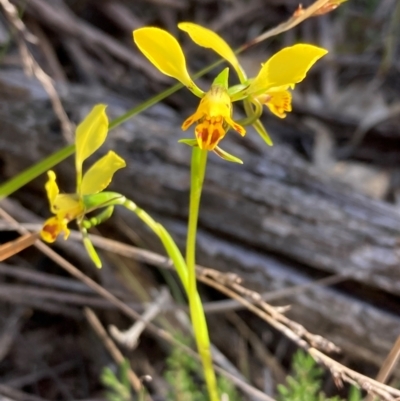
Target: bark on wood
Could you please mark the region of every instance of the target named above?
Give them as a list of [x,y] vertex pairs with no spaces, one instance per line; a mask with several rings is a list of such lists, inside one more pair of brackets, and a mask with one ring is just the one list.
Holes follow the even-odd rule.
[[[231,164],[210,155],[200,218],[199,249],[199,262],[217,269],[234,271],[243,277],[248,286],[263,291],[307,282],[318,276],[338,273],[348,278],[348,284],[335,289],[317,288],[291,298],[292,309],[288,314],[308,329],[332,340],[350,356],[379,363],[394,343],[400,328],[400,319],[397,312],[396,296],[400,293],[400,213],[387,204],[369,199],[318,173],[289,149],[279,146],[267,148],[250,129],[245,141],[230,132],[222,146],[244,160],[244,166]],[[116,175],[112,188],[121,192],[155,215],[182,241],[185,231],[188,197],[190,148],[175,142],[186,135],[179,128],[180,119],[163,106],[158,106],[143,115],[138,116],[112,132],[105,148],[111,147],[127,160],[128,167]],[[11,75],[0,73],[0,90],[5,87],[23,95],[17,100],[0,103],[0,120],[2,128],[0,155],[4,175],[10,176],[63,146],[61,134],[54,127],[56,120],[48,102],[38,86]],[[66,109],[75,120],[81,119],[95,102],[109,103],[109,116],[117,116],[133,105],[104,91],[87,93],[80,88],[64,88],[60,93]],[[73,163],[67,163],[59,168],[61,185],[68,192],[73,184]],[[118,214],[139,233],[148,235],[143,226],[121,209]],[[42,179],[30,185],[30,190],[42,190]]]

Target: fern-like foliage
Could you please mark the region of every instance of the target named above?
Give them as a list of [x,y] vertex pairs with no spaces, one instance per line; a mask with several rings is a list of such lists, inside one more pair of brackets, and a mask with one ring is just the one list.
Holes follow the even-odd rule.
[[[200,365],[191,357],[176,347],[167,359],[167,366],[164,376],[170,387],[167,397],[167,401],[208,401],[208,395],[203,382],[201,374],[202,373]],[[226,394],[229,401],[240,401],[241,399],[235,388],[229,380],[224,377],[218,377],[217,382],[220,395]],[[179,339],[188,345],[188,339]]]
[[128,378],[129,364],[128,360],[124,360],[124,361],[119,368],[118,377],[110,368],[106,367],[104,368],[100,377],[101,383],[108,389],[105,395],[108,401],[131,401],[131,388],[130,383]]
[[[327,397],[321,389],[322,385],[323,369],[317,365],[313,358],[308,354],[301,350],[296,352],[293,358],[292,367],[293,374],[287,377],[286,381],[286,385],[278,385],[278,401],[344,401],[339,396],[331,397]],[[357,388],[352,387],[349,393],[348,401],[361,401],[362,399],[361,393]]]

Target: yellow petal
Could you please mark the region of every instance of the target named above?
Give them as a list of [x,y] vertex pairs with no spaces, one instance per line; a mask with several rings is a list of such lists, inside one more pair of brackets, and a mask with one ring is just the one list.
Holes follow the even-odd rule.
[[126,166],[126,164],[124,160],[114,152],[110,151],[104,156],[91,166],[89,170],[84,174],[82,182],[81,191],[81,195],[95,194],[101,191],[107,187],[111,181],[114,174],[117,170]]
[[186,130],[195,122],[201,119],[206,113],[202,110],[200,106],[199,107],[195,113],[188,117],[183,123],[181,127],[181,129],[185,131]]
[[84,209],[82,205],[79,201],[77,194],[59,194],[55,199],[53,204],[53,208],[52,212],[59,216],[63,216],[68,218],[68,220],[73,220],[82,213],[83,213]]
[[59,190],[58,186],[56,182],[56,176],[54,172],[50,170],[48,173],[48,180],[45,185],[45,187],[49,201],[51,212],[60,216],[67,216],[70,221],[80,214],[83,210],[83,208],[79,201],[77,194],[59,194]]
[[59,193],[59,189],[57,184],[56,181],[56,177],[55,172],[51,170],[47,172],[48,176],[48,180],[45,185],[45,188],[49,202],[50,208],[53,213],[57,213],[54,209],[54,202],[56,198]]
[[188,33],[193,41],[198,45],[202,47],[209,48],[213,50],[221,57],[230,63],[233,67],[242,81],[246,79],[243,71],[234,52],[228,44],[218,34],[211,30],[196,24],[188,22],[183,22],[178,24],[178,27],[182,30]]
[[246,133],[246,131],[244,127],[232,120],[232,118],[228,117],[226,117],[225,120],[226,123],[242,136],[244,136]]
[[90,113],[86,117],[78,126],[76,130],[76,137],[75,141],[76,145],[76,169],[79,176],[81,174],[83,161],[95,152],[104,142],[106,138],[108,129],[108,119],[105,110],[107,106],[103,104],[95,105]]
[[271,112],[280,118],[286,117],[286,112],[292,111],[291,103],[292,97],[291,93],[288,91],[271,91],[266,94],[259,97],[259,100],[263,103],[269,108]]
[[153,64],[157,68],[164,74],[174,78],[193,91],[198,91],[197,95],[202,94],[202,92],[191,79],[187,70],[185,57],[178,41],[170,34],[165,30],[153,27],[145,27],[133,31],[133,37],[136,44],[140,50]]
[[284,86],[288,87],[302,81],[305,77],[307,72],[318,59],[327,54],[327,50],[308,44],[298,44],[293,46],[284,48],[269,59],[262,67],[258,75],[252,82],[246,91],[247,94],[259,94],[271,88],[275,87]]

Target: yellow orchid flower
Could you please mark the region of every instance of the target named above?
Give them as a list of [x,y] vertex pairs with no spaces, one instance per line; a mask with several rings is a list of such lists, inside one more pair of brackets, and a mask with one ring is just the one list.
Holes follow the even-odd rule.
[[228,93],[226,89],[223,85],[214,82],[210,90],[204,96],[201,100],[197,110],[193,115],[186,119],[182,125],[182,129],[185,130],[191,126],[194,122],[198,122],[195,131],[199,149],[214,150],[226,133],[228,126],[232,128],[241,135],[245,135],[245,129],[240,125],[232,120],[232,104]]
[[[327,53],[325,49],[307,44],[299,44],[282,49],[264,63],[256,77],[252,79],[248,79],[231,47],[216,33],[206,28],[190,22],[183,22],[177,25],[182,30],[188,33],[192,40],[199,46],[211,49],[228,62],[236,72],[240,81],[240,86],[230,88],[226,86],[213,84],[210,91],[205,93],[195,85],[187,70],[185,57],[179,44],[175,38],[166,31],[158,28],[150,27],[141,28],[133,32],[134,41],[145,56],[162,72],[177,79],[196,95],[201,98],[197,111],[183,123],[182,130],[186,129],[195,122],[199,123],[195,129],[197,144],[201,149],[212,150],[223,158],[227,158],[218,145],[230,127],[237,131],[240,135],[245,135],[245,129],[239,124],[232,120],[232,103],[243,99],[246,113],[248,117],[246,124],[252,124],[265,141],[272,146],[272,142],[259,119],[262,112],[262,104],[266,105],[272,113],[283,119],[292,109],[291,103],[292,97],[289,90],[304,79],[308,71],[316,61]],[[189,139],[182,142],[194,145]]]
[[51,212],[55,215],[47,220],[44,224],[40,233],[42,239],[49,243],[54,242],[60,233],[64,232],[64,239],[68,238],[70,232],[67,226],[68,223],[76,218],[83,213],[84,207],[75,194],[60,194],[58,186],[56,182],[56,174],[52,171],[48,171],[48,180],[45,185],[46,190]]
[[260,95],[258,95],[256,99],[267,106],[271,112],[280,118],[286,117],[286,112],[292,111],[291,101],[292,97],[291,93],[287,90],[276,88],[278,89],[272,89],[265,93]]
[[250,80],[250,85],[239,94],[239,96],[250,96],[250,98],[255,99],[266,105],[274,114],[281,118],[285,117],[287,111],[291,111],[291,95],[288,89],[293,89],[295,85],[303,80],[309,70],[315,63],[320,58],[327,54],[327,50],[313,45],[305,44],[296,44],[296,45],[282,49],[264,63],[258,74],[254,79]]
[[97,150],[105,141],[108,129],[108,119],[105,113],[106,106],[101,104],[94,107],[87,117],[79,124],[76,130],[76,154],[75,159],[77,179],[76,193],[70,194],[60,194],[56,179],[56,174],[52,171],[48,171],[48,180],[45,186],[51,211],[54,215],[45,222],[40,233],[42,239],[47,242],[54,242],[60,233],[64,232],[64,239],[68,238],[69,234],[68,223],[76,219],[82,231],[82,222],[86,213],[101,208],[109,206],[111,201],[120,195],[112,192],[102,192],[110,183],[115,172],[126,165],[125,161],[114,152],[110,151],[96,162],[82,175],[83,162]]
[[[165,30],[152,27],[144,27],[134,31],[133,36],[135,43],[141,51],[161,72],[178,80],[196,95],[201,98],[197,111],[191,116],[186,119],[182,126],[183,131],[189,128],[193,123],[198,122],[195,130],[197,143],[193,143],[189,140],[182,141],[193,146],[197,145],[202,149],[213,151],[219,156],[231,161],[238,160],[218,147],[219,143],[223,138],[230,126],[241,135],[245,135],[245,129],[231,118],[233,109],[231,100],[227,90],[228,70],[224,70],[215,80],[210,90],[206,93],[196,86],[187,70],[185,57],[179,44],[175,38]],[[209,34],[208,39],[212,39],[217,52],[223,57],[227,57],[237,71],[244,76],[233,52],[227,44],[213,32],[197,25],[186,23],[178,26],[197,37],[201,38],[206,30]]]

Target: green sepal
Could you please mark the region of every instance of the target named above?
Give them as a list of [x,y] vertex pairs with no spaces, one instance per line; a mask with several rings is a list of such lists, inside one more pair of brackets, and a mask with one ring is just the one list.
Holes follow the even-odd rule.
[[242,91],[243,91],[249,86],[249,82],[248,84],[247,82],[243,84],[239,84],[232,86],[228,88],[228,93],[231,98],[235,95]]
[[219,146],[215,147],[213,151],[221,158],[230,162],[241,164],[243,164],[243,161],[240,159],[221,149]]
[[123,204],[126,198],[122,195],[118,193],[114,192],[109,192],[102,192],[95,194],[85,195],[81,198],[84,205],[85,211],[86,212],[92,211],[101,208],[113,205],[118,205]]
[[254,128],[259,134],[262,138],[269,146],[273,146],[273,144],[272,140],[268,134],[260,120],[258,119],[253,125]]
[[187,139],[186,138],[178,140],[178,143],[182,143],[192,147],[197,147],[198,145],[198,143],[196,139]]
[[102,263],[94,247],[87,234],[86,229],[81,228],[81,230],[83,237],[83,243],[86,250],[89,256],[95,265],[96,267],[100,269],[102,267]]
[[248,86],[246,86],[246,87],[238,92],[235,93],[230,96],[232,102],[234,102],[242,100],[249,98],[249,95],[244,92],[246,91]]
[[81,223],[84,228],[88,229],[90,228],[98,225],[110,218],[114,210],[114,206],[108,206],[99,213],[96,215],[90,218],[84,218]]
[[247,90],[251,83],[254,79],[250,77],[245,83],[241,84],[235,85],[228,89],[228,92],[231,98],[232,103],[233,102],[241,100],[248,99],[255,96],[250,96],[247,92]]
[[228,89],[229,70],[229,69],[227,66],[214,80],[212,85],[216,85],[221,86],[225,89]]

